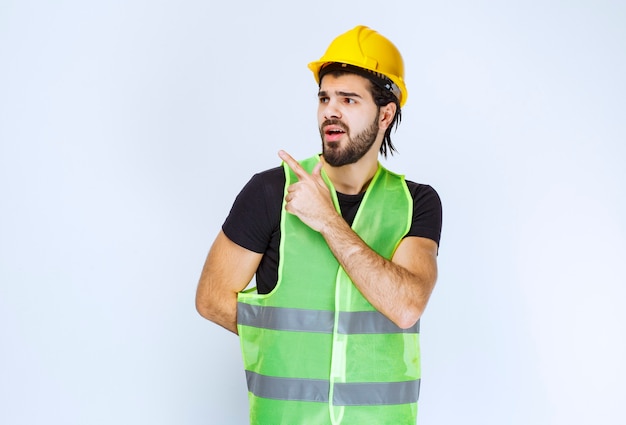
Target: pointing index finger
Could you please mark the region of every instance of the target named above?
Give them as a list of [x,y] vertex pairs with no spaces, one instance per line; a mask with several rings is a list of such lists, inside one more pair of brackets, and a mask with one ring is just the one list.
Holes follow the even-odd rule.
[[290,168],[296,175],[300,181],[304,177],[309,175],[293,157],[283,150],[280,150],[278,153],[279,157],[285,162],[287,163]]

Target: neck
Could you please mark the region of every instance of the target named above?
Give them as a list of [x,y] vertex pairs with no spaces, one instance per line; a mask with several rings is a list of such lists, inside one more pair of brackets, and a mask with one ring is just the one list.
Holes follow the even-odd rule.
[[327,164],[322,156],[320,158],[323,164],[323,168],[336,190],[341,193],[351,195],[361,193],[365,191],[375,174],[378,168],[378,158],[377,151],[375,151],[376,155],[371,155],[367,154],[354,164],[350,164],[338,167],[334,167]]

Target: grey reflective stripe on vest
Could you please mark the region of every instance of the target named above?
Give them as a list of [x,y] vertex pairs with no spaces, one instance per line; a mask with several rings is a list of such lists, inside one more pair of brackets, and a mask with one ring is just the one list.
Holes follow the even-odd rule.
[[[333,405],[343,406],[388,405],[413,403],[417,402],[419,396],[420,380],[413,381],[372,383],[336,383],[333,396]],[[248,390],[258,397],[281,400],[292,401],[328,402],[329,382],[324,380],[272,377],[258,374],[251,371],[246,371]]]
[[321,402],[328,402],[329,386],[329,382],[325,380],[319,380],[295,378],[285,378],[262,375],[246,370],[246,377],[248,390],[258,397],[281,400]]
[[238,303],[237,308],[237,320],[238,324],[268,329],[278,330],[331,333],[334,323],[334,314],[330,311],[295,309],[257,306],[244,303]]
[[420,385],[420,380],[412,381],[372,383],[336,383],[333,398],[333,404],[338,405],[351,406],[374,405],[386,405],[414,403],[418,401]]
[[419,333],[419,321],[409,329],[402,329],[396,325],[384,315],[377,311],[364,311],[360,312],[339,312],[338,334],[373,334],[396,333]]
[[[243,325],[274,330],[333,333],[334,313],[330,311],[283,308],[257,306],[244,303],[238,303],[237,310],[237,323]],[[413,327],[406,329],[400,328],[382,314],[376,311],[366,311],[362,312],[339,312],[338,334],[377,334],[400,333],[419,333],[419,320]]]

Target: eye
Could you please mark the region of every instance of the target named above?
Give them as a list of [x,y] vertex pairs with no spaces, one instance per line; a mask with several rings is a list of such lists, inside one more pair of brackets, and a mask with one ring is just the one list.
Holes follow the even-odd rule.
[[355,104],[356,102],[356,100],[352,98],[345,98],[344,101],[346,104]]
[[324,103],[328,103],[329,99],[328,97],[319,97],[319,102],[323,104]]

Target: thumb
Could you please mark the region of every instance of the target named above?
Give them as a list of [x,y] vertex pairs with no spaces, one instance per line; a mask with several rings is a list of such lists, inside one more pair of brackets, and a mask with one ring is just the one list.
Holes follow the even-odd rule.
[[323,164],[321,161],[317,163],[312,171],[311,175],[317,179],[315,180],[322,181],[323,183],[323,179],[321,175],[321,172]]
[[320,162],[315,165],[315,166],[312,171],[311,176],[318,186],[326,190],[330,189],[329,188],[326,182],[322,176],[322,172],[323,164],[324,163]]

